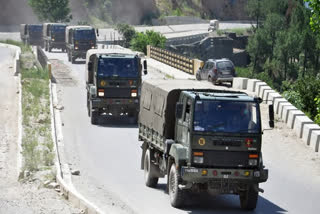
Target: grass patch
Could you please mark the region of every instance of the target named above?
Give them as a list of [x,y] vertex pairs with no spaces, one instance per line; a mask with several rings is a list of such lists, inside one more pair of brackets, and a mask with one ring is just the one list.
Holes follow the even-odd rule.
[[250,28],[233,28],[235,29],[231,29],[217,30],[217,33],[220,37],[222,34],[229,33],[236,33],[237,36],[247,35],[249,34],[248,32],[252,29]]
[[31,52],[32,51],[31,46],[25,44],[19,41],[11,40],[12,39],[8,39],[6,40],[0,40],[0,43],[3,43],[17,46],[21,48],[22,53],[29,52]]
[[51,135],[51,123],[50,106],[49,75],[47,70],[43,70],[34,66],[29,66],[34,64],[34,57],[30,57],[30,53],[20,55],[22,60],[21,67],[22,100],[23,138],[22,136],[23,171],[28,171],[33,172],[53,167],[55,155],[53,141]]

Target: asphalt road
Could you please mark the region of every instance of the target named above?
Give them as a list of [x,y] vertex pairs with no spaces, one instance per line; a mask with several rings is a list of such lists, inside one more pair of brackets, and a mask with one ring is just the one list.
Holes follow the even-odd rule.
[[[84,64],[70,64],[65,53],[48,53],[49,59],[59,59],[53,67],[61,70],[57,76],[58,95],[64,108],[61,114],[63,126],[64,162],[69,164],[71,169],[80,169],[80,176],[72,176],[73,182],[78,191],[103,210],[113,213],[140,213],[144,214],[155,213],[192,213],[196,214],[215,213],[243,213],[237,196],[192,195],[187,202],[187,206],[183,209],[176,209],[171,207],[168,196],[165,192],[165,180],[160,178],[158,187],[154,189],[146,187],[144,183],[143,172],[140,168],[141,149],[138,140],[138,127],[122,124],[98,126],[91,125],[86,108],[86,97],[84,77]],[[270,170],[268,182],[261,185],[266,193],[260,195],[257,209],[252,213],[303,213],[314,214],[319,213],[320,207],[319,199],[320,191],[320,157],[298,139],[292,130],[288,129],[284,124],[278,121],[274,130],[265,130],[263,141],[264,164]],[[143,78],[163,78],[162,74],[149,70],[149,74]],[[262,104],[264,128],[267,128],[267,106]]]

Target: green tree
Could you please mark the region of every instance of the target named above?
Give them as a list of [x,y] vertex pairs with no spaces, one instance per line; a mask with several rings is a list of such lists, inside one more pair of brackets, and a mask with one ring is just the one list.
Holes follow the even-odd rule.
[[135,36],[131,41],[131,48],[134,50],[144,52],[146,55],[147,49],[147,45],[151,45],[155,47],[164,48],[164,46],[166,42],[166,37],[165,37],[159,33],[152,30],[151,31],[147,30],[146,33],[142,32],[141,33],[137,33]]
[[116,27],[116,28],[120,34],[124,37],[124,47],[128,48],[130,45],[131,40],[135,37],[136,33],[135,29],[131,26],[127,24],[118,24]]
[[58,22],[68,22],[72,19],[72,15],[70,13],[71,11],[69,7],[69,0],[29,0],[28,2],[31,7],[41,21]]
[[248,13],[249,17],[255,19],[256,23],[256,28],[259,28],[259,23],[261,18],[263,18],[262,1],[260,0],[248,0],[247,6],[246,9]]
[[310,18],[310,25],[313,31],[318,32],[319,34],[320,30],[320,1],[316,0],[305,0],[305,1],[308,5],[309,8],[311,8],[311,12],[312,14]]

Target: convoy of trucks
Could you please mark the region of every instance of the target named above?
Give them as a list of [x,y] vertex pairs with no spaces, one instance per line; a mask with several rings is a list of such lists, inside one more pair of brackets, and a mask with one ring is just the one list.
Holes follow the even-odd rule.
[[[268,180],[268,171],[263,164],[262,151],[262,134],[260,108],[261,99],[257,97],[252,97],[245,93],[231,90],[220,90],[209,88],[200,82],[191,80],[167,80],[151,79],[142,81],[142,75],[147,73],[147,63],[136,52],[115,45],[112,49],[97,49],[97,38],[98,32],[92,26],[69,26],[59,23],[46,23],[42,25],[21,24],[21,40],[26,44],[43,46],[45,50],[51,52],[54,47],[67,52],[68,60],[74,63],[77,58],[86,58],[85,72],[87,95],[87,108],[92,124],[99,124],[101,117],[128,117],[138,124],[139,139],[142,144],[141,167],[144,171],[145,184],[149,187],[156,187],[159,178],[167,176],[167,189],[172,207],[183,207],[188,192],[210,191],[216,194],[232,194],[239,195],[240,203],[243,209],[252,210],[256,208],[259,192],[264,192],[258,185]],[[270,127],[274,127],[272,104],[269,108]],[[218,28],[218,22],[212,21],[211,25],[214,29]]]

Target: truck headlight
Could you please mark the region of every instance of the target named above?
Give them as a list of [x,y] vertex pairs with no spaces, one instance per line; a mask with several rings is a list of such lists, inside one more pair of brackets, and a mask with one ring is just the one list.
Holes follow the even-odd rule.
[[98,92],[98,96],[100,97],[104,97],[104,90],[103,89],[99,89]]
[[52,37],[52,41],[55,41],[54,37],[53,39]]
[[95,49],[95,46],[92,46],[91,49]]
[[75,46],[75,50],[78,50],[78,48],[79,47]]
[[256,166],[258,164],[258,160],[256,159],[249,159],[249,163],[248,161],[249,166]]
[[201,164],[204,162],[203,153],[204,152],[194,152],[193,155],[194,155],[193,160],[194,163]]
[[132,90],[131,91],[131,97],[137,97],[138,94],[136,89]]

